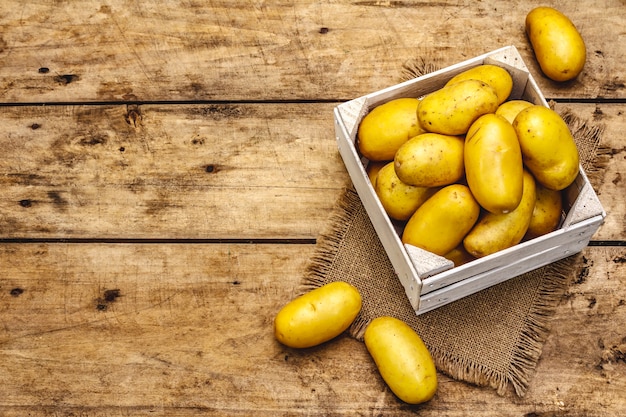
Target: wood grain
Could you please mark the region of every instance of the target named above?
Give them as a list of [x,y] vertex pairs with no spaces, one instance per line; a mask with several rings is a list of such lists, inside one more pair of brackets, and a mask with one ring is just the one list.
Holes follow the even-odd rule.
[[622,273],[624,250],[619,248],[585,248],[580,268],[572,277],[573,284],[552,320],[553,329],[526,397],[498,396],[491,390],[476,388],[440,375],[440,388],[434,400],[423,406],[409,407],[396,400],[383,383],[362,343],[345,336],[316,348],[301,350],[287,349],[272,338],[272,316],[292,297],[313,245],[182,244],[174,245],[108,244],[13,244],[0,246],[0,260],[5,278],[0,283],[0,313],[4,320],[0,332],[0,369],[3,379],[0,412],[3,416],[65,414],[114,416],[155,415],[189,416],[204,413],[220,416],[246,414],[252,409],[256,415],[404,415],[416,412],[423,416],[566,415],[605,416],[626,408],[624,346],[626,322],[626,279]]
[[[336,146],[332,115],[333,103],[297,104],[143,105],[12,107],[0,108],[0,121],[6,133],[0,139],[4,155],[0,162],[0,176],[4,197],[0,202],[0,237],[38,239],[62,238],[105,239],[268,239],[315,239],[326,224],[328,213],[343,189],[350,181]],[[626,232],[626,209],[619,198],[623,190],[622,174],[626,169],[621,132],[625,129],[623,104],[572,104],[559,104],[561,109],[568,109],[582,119],[603,126],[602,145],[612,150],[609,155],[610,162],[601,176],[597,191],[608,214],[605,223],[593,239],[614,240],[622,238]]]
[[[600,417],[626,414],[626,286],[624,269],[626,230],[623,184],[626,81],[623,64],[626,11],[623,0],[600,0],[589,6],[583,2],[433,1],[194,1],[163,2],[4,0],[0,5],[0,318],[0,416],[248,416],[449,416]],[[583,119],[602,124],[607,165],[598,174],[596,188],[608,217],[582,255],[571,286],[551,321],[553,326],[526,397],[504,396],[441,376],[437,397],[426,405],[410,407],[396,400],[380,378],[363,344],[345,335],[320,347],[299,351],[283,347],[272,338],[272,319],[280,307],[294,296],[317,237],[327,223],[329,211],[349,180],[336,146],[331,109],[339,103],[394,84],[406,77],[405,68],[421,58],[441,67],[511,44],[517,46],[544,94]],[[524,17],[533,6],[555,5],[575,22],[587,44],[586,68],[574,83],[556,84],[542,76],[523,30]]]
[[0,175],[4,196],[0,203],[1,235],[5,238],[160,238],[211,239],[222,238],[257,239],[262,238],[315,239],[327,220],[329,211],[349,179],[337,150],[333,127],[332,104],[257,105],[256,104],[193,106],[173,105],[119,106],[61,106],[0,108],[0,120],[7,134],[0,138],[4,156],[0,161]]
[[533,7],[546,4],[540,1],[512,2],[490,0],[478,2],[341,1],[311,2],[307,0],[262,2],[159,2],[152,0],[132,5],[119,1],[56,2],[5,0],[0,7],[0,102],[38,102],[217,100],[341,100],[353,98],[397,83],[405,63],[417,57],[425,57],[447,65],[508,45],[517,45],[547,97],[626,98],[621,29],[626,12],[621,0],[600,0],[590,7],[574,2],[559,3],[557,7],[576,24],[587,44],[587,62],[583,74],[573,83],[556,85],[541,75],[524,32],[524,17]]

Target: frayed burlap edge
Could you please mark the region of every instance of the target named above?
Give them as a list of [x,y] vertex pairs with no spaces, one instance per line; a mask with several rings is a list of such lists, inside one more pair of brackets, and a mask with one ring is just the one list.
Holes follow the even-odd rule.
[[508,371],[505,375],[494,375],[486,379],[499,395],[505,395],[509,384],[518,396],[523,397],[528,390],[533,372],[542,353],[543,347],[551,329],[550,320],[568,288],[571,280],[570,278],[576,266],[575,260],[579,255],[575,255],[553,263],[533,272],[544,274],[541,288],[538,289],[538,293],[526,316],[525,325],[519,336]]

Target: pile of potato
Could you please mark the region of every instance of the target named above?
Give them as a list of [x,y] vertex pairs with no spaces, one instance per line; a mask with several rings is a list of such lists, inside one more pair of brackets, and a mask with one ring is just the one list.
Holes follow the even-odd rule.
[[[455,76],[441,89],[422,98],[399,98],[378,106],[365,116],[359,125],[358,146],[362,155],[369,159],[368,174],[383,206],[390,217],[403,226],[402,241],[452,259],[457,264],[513,246],[525,238],[531,238],[550,232],[558,226],[562,210],[562,191],[575,180],[579,171],[579,155],[570,131],[558,114],[545,107],[521,100],[508,100],[513,84],[511,77],[503,68],[491,65],[481,65]],[[437,371],[431,354],[419,335],[404,322],[394,317],[384,316],[375,318],[367,324],[364,336],[365,345],[384,381],[398,398],[410,404],[418,404],[431,400],[437,391]],[[274,334],[277,341],[290,348],[309,348],[329,342],[347,330],[358,316],[363,305],[360,290],[346,282],[329,283],[295,298],[280,309],[274,320]],[[539,6],[529,13],[526,20],[526,30],[544,75],[556,81],[566,81],[576,77],[584,67],[585,44],[570,20],[555,9]]]
[[356,136],[359,152],[369,160],[368,174],[381,203],[388,215],[402,226],[402,241],[453,260],[457,265],[513,246],[525,239],[536,237],[554,230],[558,227],[562,211],[562,191],[576,179],[579,171],[579,154],[570,130],[559,114],[549,108],[522,100],[508,100],[513,86],[512,76],[503,68],[495,65],[483,64],[465,71],[453,77],[440,89],[420,98],[397,98],[374,108],[362,119]]

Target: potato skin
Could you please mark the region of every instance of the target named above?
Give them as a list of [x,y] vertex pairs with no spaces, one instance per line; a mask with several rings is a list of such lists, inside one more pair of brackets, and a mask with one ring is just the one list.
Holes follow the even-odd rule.
[[499,214],[487,213],[482,216],[473,228],[463,240],[463,244],[466,250],[472,255],[478,258],[483,257],[518,244],[522,240],[528,229],[536,200],[536,187],[534,177],[526,170],[524,170],[523,196],[521,202],[515,210],[505,214]]
[[569,186],[576,178],[579,172],[579,153],[573,137],[567,125],[558,113],[551,109],[540,105],[533,105],[521,111],[512,123],[518,137],[525,165],[532,173],[537,181],[547,188],[555,190],[561,190]]
[[383,379],[394,394],[403,401],[410,404],[418,404],[426,402],[433,398],[438,386],[436,368],[430,352],[420,337],[412,328],[402,321],[394,317],[384,316],[372,320],[365,330],[364,341],[367,349],[374,361]]
[[379,105],[366,114],[360,123],[357,135],[357,145],[362,155],[371,161],[385,161],[392,160],[398,148],[409,139],[417,134],[425,132],[418,123],[416,112],[419,100],[415,98],[399,98]]
[[366,171],[366,172],[371,183],[374,187],[375,187],[377,176],[379,172],[384,166],[390,162],[391,161],[370,161],[367,166]]
[[581,35],[569,18],[556,9],[548,7],[537,7],[528,13],[525,20],[525,29],[530,41],[542,71],[548,78],[558,82],[568,81],[576,78],[583,68],[586,60],[586,47]]
[[456,267],[472,261],[477,259],[468,252],[465,248],[462,243],[455,248],[443,256],[447,259],[453,262]]
[[512,90],[513,84],[513,80],[510,74],[504,68],[490,64],[484,64],[469,69],[463,72],[458,74],[448,81],[445,85],[450,85],[463,80],[472,79],[483,81],[492,87],[495,91],[498,98],[498,103],[499,105],[506,101]]
[[473,79],[468,79],[446,86],[429,94],[420,101],[417,110],[417,116],[420,124],[426,131],[448,135],[462,135],[466,133],[472,123],[481,115],[495,112],[498,106],[498,97],[495,90],[485,82]]
[[375,189],[377,195],[387,214],[393,219],[401,221],[408,220],[413,213],[436,191],[436,188],[412,186],[401,181],[397,176],[395,171],[393,162],[390,162],[378,172]]
[[488,114],[480,117],[470,128],[465,140],[465,166],[467,182],[472,193],[480,205],[490,212],[497,214],[506,213],[515,209],[521,201],[523,181],[523,166],[522,155],[518,139],[515,131],[510,123],[502,117],[495,114]]
[[452,184],[464,176],[464,141],[462,137],[430,133],[424,133],[410,139],[401,146],[396,153],[394,160],[395,171],[399,179],[407,184],[423,187],[434,187]]
[[535,104],[525,100],[517,99],[519,100],[512,100],[502,103],[498,108],[495,113],[505,118],[508,122],[512,124],[515,118],[520,111]]
[[355,287],[345,282],[332,282],[312,290],[292,300],[279,311],[274,320],[274,330],[275,338],[284,345],[295,348],[305,348],[315,346],[330,340],[344,332],[352,323],[360,311],[362,304],[360,293]]
[[524,239],[530,239],[555,231],[561,219],[562,209],[563,204],[562,199],[563,197],[561,191],[550,190],[537,183],[536,192],[536,201],[528,230]]
[[464,237],[472,228],[476,222],[480,213],[480,207],[467,186],[460,184],[453,184],[442,188],[419,207],[406,224],[401,239],[403,243],[412,245],[442,256],[448,253],[461,243]]

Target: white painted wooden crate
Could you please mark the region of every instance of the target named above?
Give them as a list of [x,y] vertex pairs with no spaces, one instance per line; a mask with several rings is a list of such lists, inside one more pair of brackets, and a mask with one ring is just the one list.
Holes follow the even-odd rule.
[[577,180],[566,190],[561,225],[556,231],[521,243],[515,246],[456,267],[447,259],[413,246],[402,244],[399,230],[395,229],[378,198],[366,172],[368,160],[360,156],[356,147],[356,137],[360,121],[374,107],[396,98],[407,97],[419,97],[443,87],[446,82],[458,73],[482,64],[493,64],[505,68],[512,76],[514,84],[510,99],[522,99],[538,104],[549,106],[515,47],[508,46],[437,71],[355,99],[337,106],[334,110],[336,138],[340,153],[357,192],[365,208],[416,313],[421,314],[504,281],[581,251],[603,222],[606,214],[581,166]]

